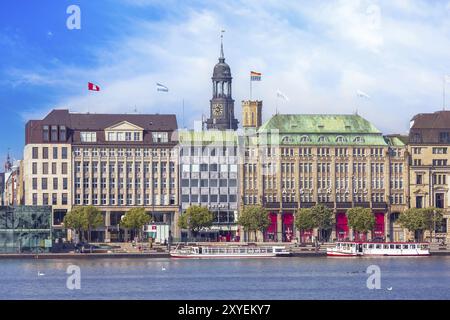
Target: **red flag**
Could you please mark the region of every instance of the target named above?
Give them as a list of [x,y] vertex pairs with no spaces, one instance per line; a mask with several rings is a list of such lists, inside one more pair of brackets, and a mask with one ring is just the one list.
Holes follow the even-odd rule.
[[100,87],[99,86],[94,84],[90,82],[88,82],[88,90],[93,91],[100,91]]

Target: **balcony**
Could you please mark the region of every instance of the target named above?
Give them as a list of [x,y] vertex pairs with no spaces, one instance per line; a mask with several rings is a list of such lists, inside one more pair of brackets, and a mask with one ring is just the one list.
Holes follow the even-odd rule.
[[272,208],[279,209],[280,207],[280,202],[266,202],[265,204],[264,202],[264,207],[267,208]]
[[352,203],[350,202],[336,202],[336,208],[339,209],[345,209],[350,208],[352,207]]
[[316,202],[300,202],[300,207],[303,208],[310,208],[314,206],[315,204],[316,206]]
[[380,209],[387,210],[388,208],[388,204],[385,202],[372,202],[372,208],[376,209]]
[[357,207],[370,208],[370,202],[354,202],[354,207]]
[[287,209],[297,209],[298,207],[298,202],[283,202],[282,204],[282,208]]

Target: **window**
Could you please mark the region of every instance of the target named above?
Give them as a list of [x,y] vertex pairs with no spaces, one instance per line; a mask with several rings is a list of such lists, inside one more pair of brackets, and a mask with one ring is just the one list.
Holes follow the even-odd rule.
[[447,159],[433,159],[433,166],[447,166]]
[[447,154],[447,148],[443,147],[433,147],[432,151],[434,155],[435,154]]
[[48,159],[48,147],[43,147],[43,159]]
[[413,133],[411,138],[411,142],[418,143],[422,142],[422,138],[420,133]]
[[168,133],[166,132],[153,132],[152,134],[152,138],[153,142],[158,143],[167,143],[168,141]]
[[108,132],[107,137],[108,137],[108,141],[116,141],[116,133],[114,132]]
[[47,190],[47,178],[42,178],[41,185],[41,189],[46,190]]
[[43,125],[43,141],[47,142],[48,140],[49,142],[49,126],[45,125],[44,127]]
[[67,138],[66,133],[66,127],[64,126],[60,126],[59,131],[59,137],[60,141],[66,141]]
[[125,141],[129,141],[133,140],[131,139],[132,137],[132,133],[130,132],[125,132]]
[[35,207],[37,204],[37,193],[33,193],[32,198],[32,202]]
[[92,142],[96,142],[96,132],[81,132],[80,134],[81,142],[85,142],[89,143]]
[[353,140],[353,142],[358,143],[363,143],[365,141],[364,138],[363,138],[359,136],[355,137]]
[[423,174],[416,174],[416,184],[423,184]]
[[336,136],[336,143],[343,143],[347,141],[347,140],[346,138],[342,136],[338,136],[337,138]]
[[435,196],[435,204],[436,208],[444,208],[444,194],[442,193],[436,193]]
[[34,162],[32,164],[32,174],[37,174],[37,164],[38,163]]
[[57,147],[53,147],[53,159],[58,159],[58,149]]
[[42,163],[42,174],[46,174],[44,175],[48,174],[48,163]]
[[66,164],[65,162],[61,164],[61,173],[63,174],[67,174],[68,172],[68,167],[67,162]]
[[38,147],[33,147],[32,150],[32,158],[34,159],[38,159]]
[[58,194],[54,193],[52,195],[52,205],[57,205],[57,195]]
[[58,141],[58,127],[56,126],[51,126],[51,141]]
[[53,178],[53,190],[57,190],[58,188],[58,178]]
[[440,132],[439,135],[439,142],[442,143],[450,143],[450,132]]
[[58,163],[54,162],[52,164],[52,171],[51,169],[52,174],[57,174],[57,169],[56,168],[57,164]]
[[423,208],[423,196],[416,196],[416,208]]
[[307,136],[303,136],[300,138],[300,142],[304,143],[305,142],[310,142],[311,141],[309,137]]
[[141,133],[139,132],[134,132],[134,141],[141,141]]
[[63,193],[62,196],[62,205],[67,205],[68,203],[68,198],[67,193]]
[[32,181],[32,186],[33,190],[37,190],[37,186],[38,182],[37,183],[37,178],[33,178]]
[[67,178],[63,178],[63,190],[67,190],[68,186],[68,179]]

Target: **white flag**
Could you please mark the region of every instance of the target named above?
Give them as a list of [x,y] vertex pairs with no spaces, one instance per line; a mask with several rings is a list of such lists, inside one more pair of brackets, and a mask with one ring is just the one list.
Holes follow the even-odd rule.
[[285,100],[285,101],[289,101],[288,97],[285,95],[279,90],[277,90],[277,98],[281,98]]
[[167,92],[169,91],[167,87],[159,83],[156,83],[157,87],[157,91]]
[[360,90],[356,90],[358,91],[356,92],[358,97],[363,97],[369,99],[370,99],[370,96],[366,93]]

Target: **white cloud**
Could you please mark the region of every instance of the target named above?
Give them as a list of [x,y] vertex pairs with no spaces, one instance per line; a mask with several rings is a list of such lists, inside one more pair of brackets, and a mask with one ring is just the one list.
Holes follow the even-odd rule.
[[[446,3],[439,5],[416,1],[365,1],[361,0],[329,2],[265,1],[198,2],[190,6],[179,2],[162,4],[149,0],[128,0],[128,4],[144,7],[157,5],[171,13],[166,20],[146,21],[130,18],[130,30],[128,35],[103,48],[96,48],[94,53],[100,62],[97,68],[65,68],[38,75],[25,71],[23,81],[29,83],[41,82],[50,85],[63,79],[71,79],[71,83],[92,81],[101,85],[101,93],[82,91],[59,102],[57,107],[67,107],[75,111],[106,112],[132,112],[136,104],[139,112],[177,113],[181,124],[181,104],[184,97],[186,106],[186,123],[192,127],[194,120],[209,112],[209,101],[211,93],[210,77],[218,56],[220,29],[225,28],[225,54],[233,75],[233,94],[236,101],[236,115],[240,118],[240,101],[249,97],[249,70],[255,70],[263,73],[262,83],[254,83],[253,97],[264,100],[264,119],[274,114],[277,107],[280,112],[293,113],[351,113],[356,109],[382,130],[392,132],[407,131],[409,119],[414,113],[434,111],[441,105],[442,75],[450,72],[448,57],[450,47]],[[372,99],[363,103],[355,95],[357,89],[370,93]],[[162,82],[170,88],[169,94],[157,93],[155,82]],[[289,102],[277,102],[276,94],[278,88],[290,98]]]

